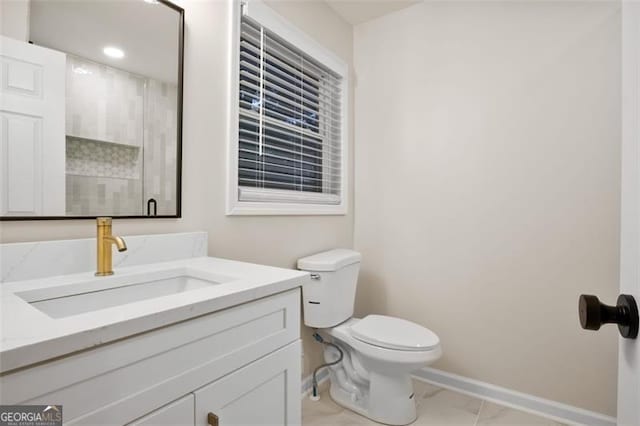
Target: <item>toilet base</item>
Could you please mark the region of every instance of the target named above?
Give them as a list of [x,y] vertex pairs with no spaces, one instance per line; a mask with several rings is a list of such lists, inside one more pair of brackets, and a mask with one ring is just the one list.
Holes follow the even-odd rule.
[[374,421],[392,426],[403,426],[414,422],[417,417],[416,407],[412,381],[410,375],[403,375],[391,377],[371,372],[368,392],[364,392],[358,397],[342,388],[331,372],[330,379],[331,383],[329,392],[332,399],[340,405]]

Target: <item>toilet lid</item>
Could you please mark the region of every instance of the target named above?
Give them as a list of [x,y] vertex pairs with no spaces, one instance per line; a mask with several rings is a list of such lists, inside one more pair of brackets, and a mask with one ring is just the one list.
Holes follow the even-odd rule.
[[350,328],[351,334],[354,338],[369,344],[389,349],[411,351],[420,351],[429,350],[439,345],[439,339],[437,335],[428,329],[412,322],[402,319],[393,317],[378,315],[369,315],[359,321]]

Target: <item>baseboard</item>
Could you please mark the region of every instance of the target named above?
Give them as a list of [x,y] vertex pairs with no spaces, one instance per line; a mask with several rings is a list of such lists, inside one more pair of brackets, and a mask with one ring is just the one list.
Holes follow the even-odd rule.
[[438,386],[513,408],[541,416],[564,423],[575,425],[606,426],[616,426],[616,418],[591,411],[526,394],[454,374],[431,368],[425,368],[413,374],[415,378]]
[[[312,387],[312,375],[309,375],[302,380],[301,389],[301,398],[305,398],[310,394]],[[326,381],[329,377],[329,372],[328,368],[323,368],[317,375],[318,386]]]

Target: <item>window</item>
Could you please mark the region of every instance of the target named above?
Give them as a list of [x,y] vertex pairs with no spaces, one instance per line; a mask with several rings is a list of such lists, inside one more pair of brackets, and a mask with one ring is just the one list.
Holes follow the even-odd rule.
[[[259,7],[258,18],[244,11],[240,19],[238,55],[237,98],[238,103],[237,130],[232,148],[236,154],[232,160],[237,163],[232,180],[230,214],[345,214],[345,163],[344,93],[346,82],[345,64],[332,67],[325,64],[312,53],[321,48],[260,2],[250,1],[249,10]],[[274,24],[267,28],[261,17]],[[325,50],[319,56],[330,56]],[[293,41],[286,36],[292,35]]]

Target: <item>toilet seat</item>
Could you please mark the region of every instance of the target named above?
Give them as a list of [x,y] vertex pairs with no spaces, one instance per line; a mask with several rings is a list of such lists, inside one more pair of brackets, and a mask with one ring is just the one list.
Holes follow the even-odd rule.
[[342,342],[351,347],[355,352],[364,357],[395,365],[425,365],[440,358],[442,354],[440,343],[430,349],[420,350],[402,350],[386,348],[362,341],[354,336],[352,329],[355,325],[362,321],[362,319],[352,318],[337,326],[322,330],[339,342]]
[[380,315],[368,315],[350,327],[350,334],[356,339],[367,344],[387,349],[402,351],[429,351],[439,346],[440,342],[438,336],[430,330],[412,322],[398,318]]

